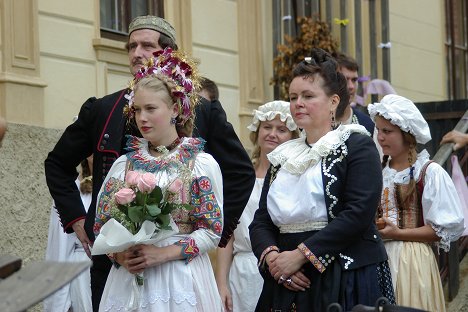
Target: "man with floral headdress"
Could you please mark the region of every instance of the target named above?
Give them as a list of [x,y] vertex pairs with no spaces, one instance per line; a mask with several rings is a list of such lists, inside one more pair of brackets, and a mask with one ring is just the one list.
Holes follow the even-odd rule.
[[[125,134],[139,135],[137,128],[129,122],[123,114],[127,101],[126,96],[130,90],[125,89],[98,99],[91,97],[82,106],[77,120],[67,128],[58,142],[45,161],[46,180],[60,216],[62,225],[67,233],[75,232],[83,245],[86,252],[90,255],[90,247],[94,239],[93,228],[95,217],[96,198],[103,181],[113,163],[124,151]],[[201,98],[201,105],[197,106],[194,136],[200,136],[206,140],[205,150],[213,156],[219,164],[223,175],[224,193],[224,228],[220,246],[224,246],[231,235],[246,204],[255,180],[255,174],[248,156],[233,129],[232,125],[227,122],[226,115],[219,101],[208,102]],[[126,46],[128,52],[130,71],[134,75],[154,53],[167,47],[177,50],[174,28],[164,19],[156,16],[141,16],[134,19],[129,26],[129,38]],[[93,198],[87,215],[80,199],[80,194],[74,182],[77,176],[76,168],[81,160],[94,153],[93,176]],[[91,269],[91,283],[93,299],[93,309],[97,311],[102,293],[111,264],[110,260],[105,256],[93,256],[93,265]]]

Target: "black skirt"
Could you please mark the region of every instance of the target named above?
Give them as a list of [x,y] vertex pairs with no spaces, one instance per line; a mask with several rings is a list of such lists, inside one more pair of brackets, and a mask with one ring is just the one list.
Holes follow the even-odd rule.
[[[257,312],[286,312],[295,311],[299,312],[326,311],[328,306],[332,303],[339,303],[346,312],[358,304],[373,306],[378,298],[383,296],[388,298],[391,303],[395,303],[390,272],[387,262],[378,263],[352,270],[343,270],[337,257],[327,265],[325,272],[321,273],[310,263],[304,265],[302,269],[311,282],[310,287],[304,291],[293,292],[277,282],[267,271],[262,274],[264,278],[264,285],[256,308]],[[280,234],[278,238],[278,246],[282,251],[293,250],[302,242],[316,233],[316,231],[302,233]]]

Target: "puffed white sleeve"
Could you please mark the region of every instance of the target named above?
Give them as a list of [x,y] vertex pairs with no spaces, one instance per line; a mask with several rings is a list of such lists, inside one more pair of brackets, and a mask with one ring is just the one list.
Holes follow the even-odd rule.
[[221,170],[218,164],[211,155],[204,153],[199,153],[196,158],[192,172],[194,177],[193,178],[191,188],[192,194],[191,203],[195,208],[190,212],[190,216],[195,225],[195,230],[187,237],[186,241],[179,242],[178,245],[184,246],[182,253],[185,255],[186,262],[188,262],[200,253],[204,253],[217,247],[223,230],[223,187]]
[[113,204],[112,198],[114,193],[118,191],[124,184],[126,163],[127,159],[125,155],[122,155],[114,162],[105,179],[102,185],[97,197],[96,212],[95,222],[93,227],[93,231],[96,237],[99,233],[102,226],[106,222],[110,219],[110,209]]
[[450,250],[450,242],[456,241],[460,237],[464,230],[464,218],[461,203],[452,180],[448,174],[441,166],[436,163],[431,163],[427,168],[424,183],[424,189],[422,197],[422,203],[424,220],[425,224],[430,224],[436,233],[441,238],[438,245],[446,251]]

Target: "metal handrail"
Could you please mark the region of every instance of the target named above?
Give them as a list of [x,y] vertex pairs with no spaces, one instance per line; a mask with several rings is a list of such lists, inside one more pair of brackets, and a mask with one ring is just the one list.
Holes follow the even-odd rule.
[[[452,153],[453,149],[454,143],[446,143],[442,144],[437,152],[433,158],[433,160],[439,164],[439,165],[443,165],[448,159]],[[453,130],[456,130],[463,133],[466,133],[468,129],[468,110],[466,110],[464,115],[463,116],[459,121]]]

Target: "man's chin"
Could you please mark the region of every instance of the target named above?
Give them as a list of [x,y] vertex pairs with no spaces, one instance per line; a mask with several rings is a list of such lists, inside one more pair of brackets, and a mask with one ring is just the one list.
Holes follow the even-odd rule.
[[139,64],[137,65],[131,66],[130,69],[131,74],[134,75],[144,66]]

